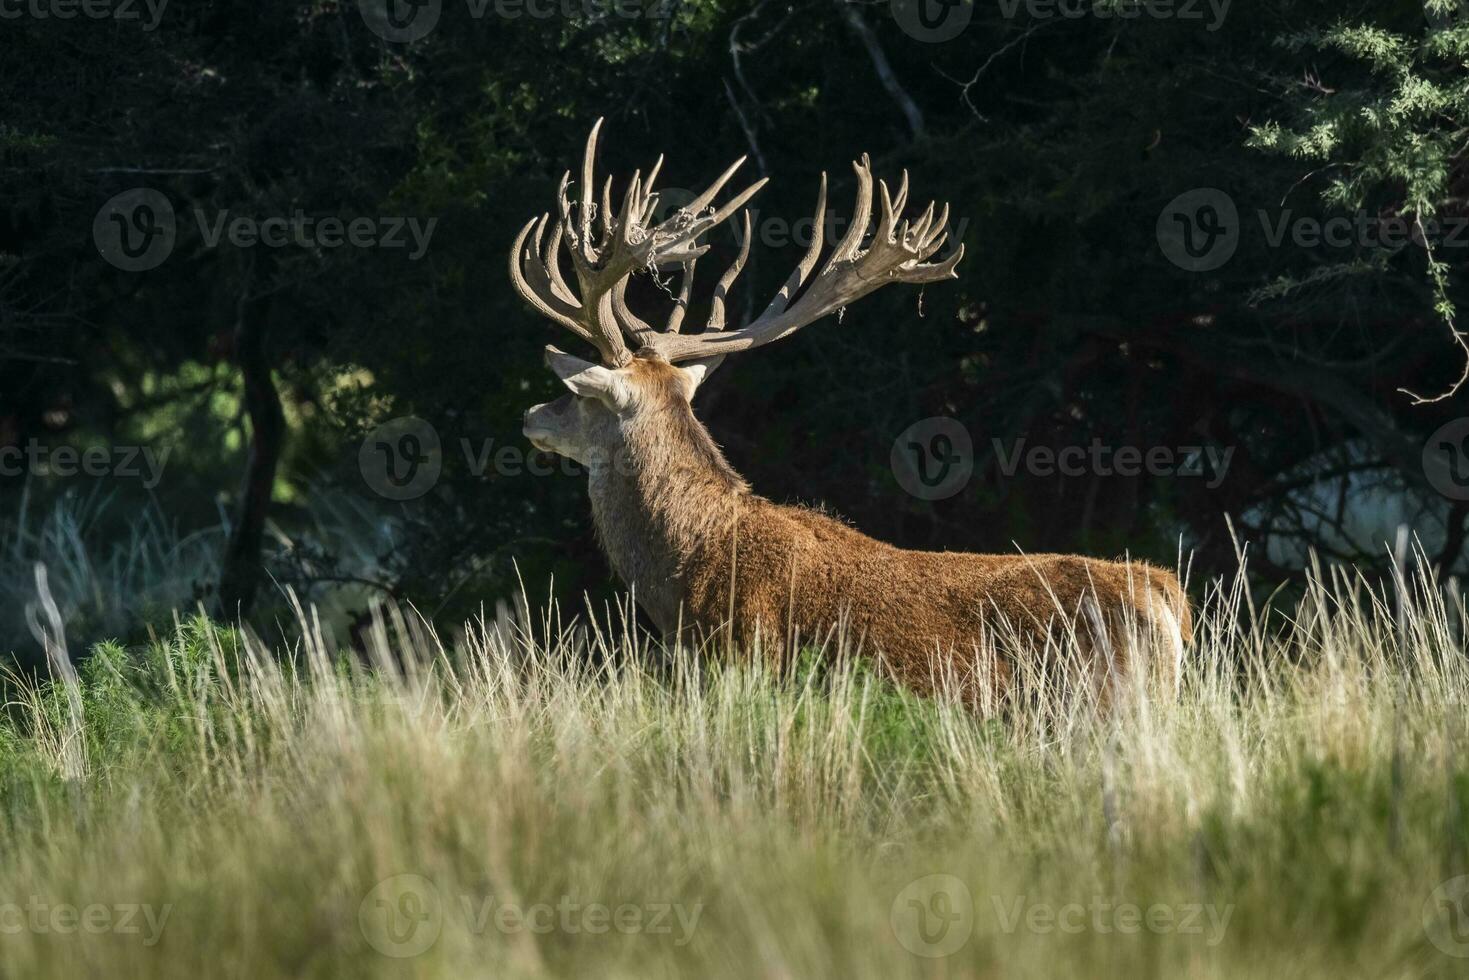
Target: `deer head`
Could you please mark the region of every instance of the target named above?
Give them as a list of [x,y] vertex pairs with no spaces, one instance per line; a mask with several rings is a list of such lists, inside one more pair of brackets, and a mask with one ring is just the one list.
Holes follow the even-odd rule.
[[[540,313],[595,347],[602,363],[587,362],[548,345],[545,361],[571,393],[556,401],[535,406],[526,413],[524,431],[535,446],[582,461],[620,448],[629,424],[663,410],[685,410],[701,382],[728,355],[774,342],[892,282],[925,283],[951,277],[964,252],[962,244],[945,260],[928,263],[947,239],[948,205],[936,216],[933,202],[916,220],[901,219],[909,195],[906,171],[894,196],[882,180],[877,181],[882,212],[870,237],[874,184],[867,156],[854,164],[858,192],[851,224],[819,270],[826,210],[826,174],[821,175],[810,244],[803,258],[762,313],[743,327],[726,330],[726,298],[750,255],[751,218],[744,206],[767,181],[759,180],[716,208],[714,201],[745,159],[736,161],[702,193],[659,224],[652,223],[659,199],[653,187],[662,163],[661,156],[646,178],[636,171],[624,190],[620,208],[614,212],[611,177],[601,185],[599,204],[595,199],[594,161],[601,119],[588,136],[575,206],[568,195],[571,173],[564,174],[558,192],[558,218],[545,214],[528,222],[517,235],[510,258],[510,276],[518,292]],[[739,212],[742,216],[739,254],[717,280],[708,319],[700,333],[683,333],[697,262],[709,249],[704,236]],[[640,318],[628,307],[626,290],[633,275],[677,272],[678,289],[661,331]],[[561,271],[562,247],[570,256],[575,289]]]

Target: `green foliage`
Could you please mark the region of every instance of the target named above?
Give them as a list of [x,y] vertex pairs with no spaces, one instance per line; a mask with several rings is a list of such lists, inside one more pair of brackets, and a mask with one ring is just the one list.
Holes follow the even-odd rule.
[[[1339,52],[1365,65],[1370,73],[1335,87],[1294,85],[1290,100],[1299,120],[1293,129],[1272,121],[1251,128],[1250,146],[1325,165],[1319,195],[1328,206],[1348,210],[1369,206],[1388,207],[1410,218],[1419,234],[1436,315],[1457,335],[1449,263],[1435,253],[1437,244],[1424,225],[1440,214],[1440,204],[1452,198],[1456,167],[1465,133],[1469,131],[1469,81],[1463,72],[1469,53],[1469,26],[1462,24],[1438,29],[1425,22],[1420,34],[1407,37],[1376,26],[1339,24],[1329,29],[1294,33],[1281,39],[1290,51]],[[1446,3],[1429,12],[1448,15]],[[1291,289],[1276,288],[1276,295],[1287,295]],[[1310,284],[1282,281],[1291,286]]]

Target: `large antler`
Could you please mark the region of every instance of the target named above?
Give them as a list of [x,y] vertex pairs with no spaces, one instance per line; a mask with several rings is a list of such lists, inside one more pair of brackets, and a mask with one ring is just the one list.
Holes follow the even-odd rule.
[[[909,193],[906,171],[895,198],[883,181],[878,180],[882,209],[875,233],[862,248],[872,216],[873,180],[868,157],[854,164],[858,187],[856,206],[850,227],[813,278],[823,248],[826,207],[826,174],[821,177],[810,246],[801,261],[761,315],[739,330],[725,331],[725,299],[749,256],[751,234],[750,213],[744,212],[740,253],[718,281],[704,333],[680,333],[689,303],[696,260],[709,249],[698,239],[737,212],[766,181],[759,181],[716,210],[710,204],[744,159],[737,161],[707,190],[655,228],[647,227],[658,197],[650,190],[662,157],[644,184],[636,173],[625,194],[621,213],[611,219],[611,179],[602,189],[602,235],[592,242],[592,167],[600,119],[589,137],[582,170],[581,204],[574,223],[566,189],[571,175],[564,176],[559,195],[561,216],[543,247],[549,214],[527,224],[517,238],[511,260],[511,278],[522,295],[541,312],[596,346],[607,363],[619,367],[630,358],[624,336],[674,362],[716,357],[764,345],[785,336],[891,282],[925,283],[951,277],[964,252],[962,244],[945,260],[929,263],[947,239],[948,205],[936,216],[933,202],[916,221],[900,220]],[[683,268],[680,290],[663,332],[656,331],[627,308],[625,292],[632,273],[676,266]],[[564,239],[572,258],[581,298],[573,294],[558,270],[558,252]]]
[[[581,170],[580,205],[574,210],[567,193],[572,174],[564,174],[558,191],[559,219],[553,223],[548,213],[527,223],[516,238],[510,261],[510,276],[519,293],[542,313],[597,347],[606,363],[619,367],[631,358],[623,335],[633,338],[640,346],[649,342],[656,332],[627,308],[625,290],[632,275],[639,270],[681,266],[685,273],[681,301],[671,315],[666,329],[676,332],[687,308],[694,263],[709,247],[698,243],[699,236],[737,212],[767,181],[761,179],[716,211],[709,206],[745,159],[736,160],[712,185],[683,208],[657,226],[648,225],[659,201],[652,188],[662,163],[661,156],[645,180],[636,171],[623,196],[622,207],[613,218],[610,176],[601,189],[600,234],[594,234],[593,167],[601,119],[597,121],[588,138]],[[559,254],[563,240],[571,257],[578,293],[573,292],[560,272]]]

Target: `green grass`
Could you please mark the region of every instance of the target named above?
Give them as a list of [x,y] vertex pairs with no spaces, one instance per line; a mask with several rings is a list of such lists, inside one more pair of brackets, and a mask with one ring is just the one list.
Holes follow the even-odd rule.
[[805,976],[1458,977],[1468,970],[1469,912],[1452,916],[1456,875],[1469,873],[1469,734],[1463,600],[1424,580],[1381,593],[1339,574],[1286,614],[1253,611],[1238,583],[1208,596],[1177,702],[1127,700],[1109,715],[1056,687],[985,720],[953,702],[912,698],[857,663],[777,677],[754,658],[668,656],[614,621],[561,623],[556,613],[478,623],[443,643],[419,621],[386,613],[363,658],[334,650],[300,617],[297,641],[269,644],[195,620],[146,650],[104,645],[85,661],[75,690],[23,688],[0,726],[0,973],[15,977],[380,976]]

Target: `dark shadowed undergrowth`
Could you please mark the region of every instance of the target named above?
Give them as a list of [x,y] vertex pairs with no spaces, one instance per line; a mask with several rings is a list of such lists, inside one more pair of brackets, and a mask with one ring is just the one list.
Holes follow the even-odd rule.
[[1376,588],[1344,571],[1315,574],[1303,601],[1287,611],[1256,609],[1239,581],[1209,592],[1177,701],[1131,698],[1104,714],[1059,684],[983,719],[952,699],[922,700],[892,687],[857,658],[776,674],[754,656],[662,650],[617,616],[564,618],[557,609],[472,622],[450,639],[406,612],[384,610],[358,652],[336,648],[304,609],[285,639],[269,642],[193,618],[145,648],[103,644],[83,661],[76,684],[16,685],[0,733],[0,970],[10,976],[859,976],[1452,977],[1466,970],[1469,808],[1463,596],[1423,578]]

